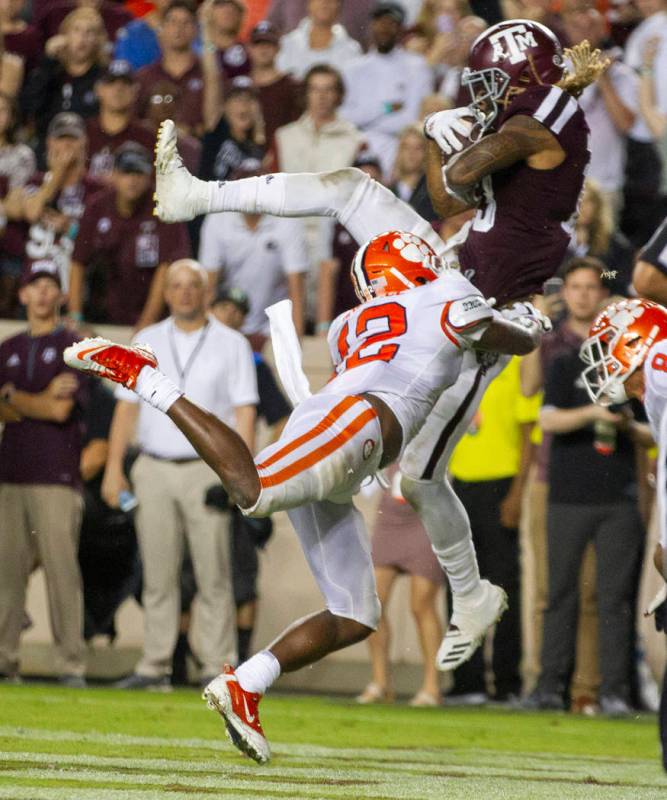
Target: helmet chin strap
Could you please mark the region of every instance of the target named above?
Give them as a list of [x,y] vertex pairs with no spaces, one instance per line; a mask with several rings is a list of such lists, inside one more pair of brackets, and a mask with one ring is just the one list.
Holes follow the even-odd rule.
[[470,141],[474,144],[481,140],[485,133],[490,121],[487,121],[487,117],[482,110],[472,103],[469,107],[470,112],[474,119],[474,122],[469,135]]

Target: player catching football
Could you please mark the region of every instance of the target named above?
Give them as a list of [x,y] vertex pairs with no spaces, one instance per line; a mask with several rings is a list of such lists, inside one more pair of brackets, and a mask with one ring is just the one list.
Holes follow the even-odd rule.
[[[566,73],[564,55],[557,38],[544,26],[528,20],[511,20],[489,28],[473,44],[463,81],[471,91],[472,106],[439,113],[427,120],[426,131],[433,138],[428,151],[428,184],[435,204],[443,216],[478,207],[458,257],[462,270],[482,293],[504,305],[540,292],[544,280],[554,275],[564,257],[588,158],[588,128],[575,97],[607,67],[585,42],[568,52],[573,71]],[[441,397],[401,460],[403,494],[419,512],[436,554],[447,575],[453,594],[452,616],[436,660],[441,669],[454,669],[471,656],[489,627],[499,618],[506,604],[504,590],[480,579],[468,517],[446,478],[446,467],[455,445],[467,429],[487,386],[509,360],[471,351],[465,354],[459,378]],[[200,214],[225,211],[293,216],[332,215],[361,243],[390,227],[421,235],[439,255],[451,257],[455,242],[444,243],[414,210],[359,170],[347,169],[318,174],[276,174],[226,183],[200,181],[189,174],[178,155],[174,124],[168,121],[161,128],[156,149],[156,214],[165,221],[188,220]],[[447,163],[443,172],[443,159],[456,151],[462,151]],[[477,140],[473,145],[460,139],[470,134]]]
[[[655,566],[667,581],[667,415],[665,411],[667,404],[667,308],[647,300],[633,299],[609,305],[597,318],[591,327],[589,338],[581,345],[580,356],[588,366],[581,375],[592,401],[601,405],[621,404],[634,397],[643,402],[654,439],[658,446],[657,494],[659,531],[660,535],[654,558]],[[667,677],[666,671],[660,706],[660,730],[663,759],[663,767],[667,768]],[[667,609],[664,590],[653,604],[652,611],[656,611],[656,628],[667,631]]]
[[261,451],[255,460],[239,436],[216,417],[188,401],[172,381],[160,372],[152,352],[140,346],[123,347],[102,339],[85,339],[64,351],[68,366],[108,378],[134,390],[142,399],[168,415],[218,475],[230,498],[246,515],[262,517],[286,509],[326,603],[326,610],[294,623],[277,641],[234,670],[229,666],[205,688],[204,698],[223,715],[233,744],[259,762],[268,761],[270,751],[259,720],[258,701],[280,673],[299,669],[331,652],[364,639],[376,628],[380,611],[363,518],[351,502],[362,481],[396,459],[421,426],[442,391],[456,381],[465,353],[471,348],[524,355],[538,345],[545,322],[528,308],[519,323],[503,318],[458,270],[439,270],[438,258],[426,242],[410,233],[392,232],[379,236],[360,249],[352,265],[352,279],[361,305],[337,319],[327,340],[337,374],[322,390],[297,405],[278,441]]

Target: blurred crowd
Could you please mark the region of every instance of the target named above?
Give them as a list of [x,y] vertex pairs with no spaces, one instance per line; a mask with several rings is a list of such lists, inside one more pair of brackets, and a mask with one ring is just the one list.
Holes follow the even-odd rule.
[[[445,239],[456,234],[472,214],[439,221],[426,191],[422,122],[427,113],[469,104],[459,79],[476,35],[502,19],[527,18],[548,24],[566,48],[587,39],[610,58],[609,68],[579,98],[590,127],[591,162],[562,275],[545,286],[544,307],[557,324],[538,353],[514,362],[493,385],[451,464],[455,487],[471,518],[481,572],[509,592],[511,608],[494,647],[457,671],[448,702],[512,701],[527,692],[530,707],[625,713],[651,695],[638,678],[641,646],[635,626],[639,576],[652,500],[652,452],[641,408],[609,411],[590,405],[578,381],[578,348],[599,308],[612,295],[630,296],[636,258],[667,216],[667,2],[663,0],[128,0],[0,0],[0,318],[27,321],[29,331],[0,344],[0,400],[5,428],[0,448],[0,676],[18,680],[26,580],[37,564],[44,566],[63,683],[85,685],[84,641],[98,634],[115,638],[114,614],[129,595],[143,602],[146,621],[145,652],[125,688],[163,687],[185,678],[192,600],[197,595],[210,637],[194,656],[203,682],[250,649],[256,610],[257,549],[264,546],[272,530],[231,510],[214,477],[185,440],[126,395],[62,372],[61,351],[80,334],[105,324],[150,331],[162,368],[235,427],[252,448],[258,416],[276,437],[290,409],[262,355],[270,331],[264,307],[289,297],[299,335],[325,336],[334,317],[357,303],[347,273],[356,245],[344,227],[322,218],[288,219],[237,213],[212,214],[187,224],[164,224],[152,215],[153,146],[160,123],[174,119],[185,166],[202,179],[224,181],[276,172],[317,172],[357,166],[415,208]],[[395,480],[380,502],[373,550],[383,602],[399,574],[411,575],[411,599],[426,665],[430,664],[442,634],[436,607],[443,578],[417,519],[401,500]],[[385,618],[371,643],[373,678],[358,700],[371,703],[393,699]],[[522,665],[522,594],[535,597],[534,639],[542,650],[527,683]],[[440,703],[438,675],[427,666],[414,704]],[[534,566],[530,586],[523,585],[518,530],[523,515]]]

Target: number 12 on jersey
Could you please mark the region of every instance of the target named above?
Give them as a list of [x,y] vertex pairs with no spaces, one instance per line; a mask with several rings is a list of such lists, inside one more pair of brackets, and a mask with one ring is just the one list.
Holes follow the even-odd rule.
[[389,362],[395,357],[401,345],[395,342],[384,344],[380,343],[403,336],[407,330],[407,319],[405,307],[396,302],[389,302],[363,309],[356,319],[354,331],[351,336],[349,321],[344,324],[338,337],[337,344],[341,362],[345,362],[345,369],[350,369],[374,361]]

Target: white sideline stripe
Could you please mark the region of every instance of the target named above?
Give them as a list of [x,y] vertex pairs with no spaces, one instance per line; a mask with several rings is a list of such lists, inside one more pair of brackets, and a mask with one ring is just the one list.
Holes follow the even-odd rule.
[[[143,745],[176,749],[207,749],[229,754],[234,752],[221,730],[220,739],[151,737],[112,733],[60,731],[9,726],[0,726],[0,738],[5,737],[15,740],[59,742],[76,742],[125,746]],[[433,748],[423,751],[388,748],[334,748],[316,745],[272,743],[272,752],[297,759],[328,758],[334,759],[347,758],[389,761],[393,758],[404,760],[408,758],[415,763],[441,761],[443,752],[454,757],[470,756],[470,748]],[[527,759],[560,763],[564,762],[587,764],[610,761],[606,756],[581,756],[548,752],[532,752],[520,751],[515,754],[517,759]],[[505,762],[515,755],[501,750],[479,749],[484,758],[495,758]],[[642,764],[655,766],[654,758],[614,758],[615,763],[630,765]],[[2,751],[5,757],[11,756],[10,752]],[[456,729],[452,727],[452,736],[456,737]],[[585,737],[589,732],[582,731]]]
[[[26,763],[76,765],[100,772],[117,768],[141,769],[147,774],[158,774],[167,770],[173,772],[176,767],[188,773],[194,772],[225,777],[229,777],[230,773],[247,776],[249,763],[245,760],[235,759],[239,763],[220,763],[181,761],[174,759],[163,759],[98,756],[82,754],[60,754],[33,752],[0,752],[0,756],[5,762],[17,761]],[[290,766],[275,767],[270,764],[261,768],[262,777],[278,777],[282,779],[291,772],[293,777],[303,777],[307,775],[324,778],[331,777],[331,767],[314,766],[307,770],[300,767]],[[481,775],[487,769],[496,774],[500,768],[509,775],[514,775],[522,768],[510,761],[504,760],[501,767],[490,763],[482,766],[472,760],[468,765]],[[378,764],[376,768],[385,771],[416,771],[433,768],[433,762],[410,765]],[[362,766],[363,762],[359,760],[358,765],[342,769],[346,777],[367,778],[370,772]],[[571,765],[541,769],[553,775],[559,773],[572,778],[573,773]],[[462,766],[463,762],[453,759],[439,762],[440,769],[449,769]],[[590,773],[590,765],[581,763],[582,772]],[[527,769],[527,775],[535,775],[535,770]],[[184,779],[197,780],[196,776],[188,775]],[[41,769],[46,775],[51,774],[51,770]],[[229,754],[234,758],[234,751],[230,749]]]
[[[317,782],[314,774],[300,774],[301,780],[291,780],[286,776],[273,782],[263,769],[256,769],[258,780],[253,780],[254,767],[244,767],[245,780],[222,775],[216,777],[179,775],[178,764],[171,762],[172,774],[120,774],[116,772],[91,769],[52,768],[48,769],[4,769],[0,776],[3,785],[7,779],[54,781],[86,781],[93,785],[77,796],[84,800],[97,800],[115,791],[126,799],[148,798],[155,800],[166,796],[159,787],[170,787],[168,797],[193,797],[198,790],[220,792],[220,796],[276,798],[292,797],[301,800],[319,800],[322,791],[329,797],[358,798],[358,787],[364,786],[363,797],[367,800],[377,797],[401,799],[431,798],[442,789],[446,775],[430,774],[407,774],[390,776],[380,771],[360,777],[346,770],[320,770],[321,777]],[[506,785],[506,779],[516,780],[517,775],[509,770],[506,777],[494,775],[492,784],[482,770],[471,767],[468,775],[449,765],[443,765],[443,774],[448,769],[457,772],[457,798],[479,797],[482,791],[488,800],[505,800],[518,785],[513,782]],[[608,789],[618,799],[652,800],[657,797],[655,790],[665,790],[667,782],[649,779],[643,769],[638,769],[634,777],[627,774],[615,775],[612,763],[598,778],[609,786],[598,786],[600,793]],[[565,768],[561,776],[549,775],[550,780],[567,782],[567,788],[552,782],[549,794],[537,787],[543,775],[522,776],[522,797],[529,796],[531,784],[536,797],[555,797],[554,791],[567,791],[568,800],[591,797],[591,768],[583,769],[581,775],[574,775]],[[50,797],[74,799],[76,790],[66,787],[53,787],[59,794]],[[0,785],[0,797],[17,798],[17,787]],[[43,790],[31,787],[22,797],[40,800]],[[111,782],[124,784],[123,796],[117,790],[94,785]],[[43,754],[43,759],[56,765],[50,754]],[[147,785],[153,785],[150,792],[140,791]],[[658,776],[658,765],[654,764],[653,775]],[[336,783],[336,779],[347,781],[342,785]],[[310,778],[310,783],[303,782],[303,778]],[[377,782],[369,783],[371,775]]]

